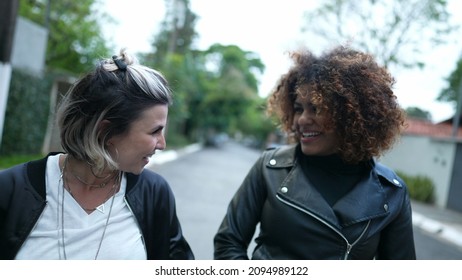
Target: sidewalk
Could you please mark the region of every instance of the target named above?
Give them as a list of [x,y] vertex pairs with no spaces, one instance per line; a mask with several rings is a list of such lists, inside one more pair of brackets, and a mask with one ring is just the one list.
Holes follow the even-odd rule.
[[[429,205],[424,203],[413,200],[411,203],[413,212],[413,225],[427,232],[433,234],[453,244],[462,248],[462,212],[446,209],[439,208],[433,205]],[[156,151],[156,154],[151,159],[147,167],[151,167],[152,165],[161,164],[176,159],[182,155],[198,151],[203,148],[201,144],[193,144],[179,150]]]
[[433,234],[452,243],[453,244],[462,248],[462,212],[446,209],[439,208],[435,206],[426,204],[416,201],[412,201],[413,221],[414,226],[418,227],[425,231]]

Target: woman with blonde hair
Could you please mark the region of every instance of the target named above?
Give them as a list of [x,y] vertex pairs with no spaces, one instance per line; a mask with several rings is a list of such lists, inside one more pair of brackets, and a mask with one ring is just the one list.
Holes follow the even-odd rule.
[[144,168],[156,151],[165,149],[166,143],[164,132],[167,122],[168,108],[172,101],[170,89],[166,80],[158,71],[138,64],[135,58],[122,50],[119,55],[101,61],[94,70],[78,80],[64,97],[57,114],[61,141],[64,153],[51,153],[42,159],[22,164],[0,172],[0,259],[194,259],[193,254],[183,235],[176,213],[175,199],[169,185],[160,175]]

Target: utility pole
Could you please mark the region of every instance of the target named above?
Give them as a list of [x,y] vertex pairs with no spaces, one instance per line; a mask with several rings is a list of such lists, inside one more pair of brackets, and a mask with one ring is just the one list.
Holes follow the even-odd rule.
[[19,4],[19,0],[2,0],[0,3],[0,147],[2,142],[3,131],[5,115],[12,70],[11,61],[11,57],[13,46],[13,42],[16,24],[17,15]]

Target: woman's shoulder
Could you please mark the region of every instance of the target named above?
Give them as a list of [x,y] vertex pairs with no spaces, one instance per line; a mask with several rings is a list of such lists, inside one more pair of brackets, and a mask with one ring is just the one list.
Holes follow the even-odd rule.
[[406,186],[404,181],[399,177],[393,169],[379,162],[374,162],[374,163],[373,167],[379,177],[380,178],[385,180],[395,187],[401,188]]
[[263,153],[262,158],[264,162],[264,164],[272,166],[279,166],[292,165],[294,160],[295,155],[297,146],[294,144],[292,145],[283,145],[265,150]]
[[0,170],[0,178],[2,178],[14,176],[14,177],[21,176],[25,176],[30,173],[34,174],[39,173],[45,170],[47,160],[50,155],[50,154],[45,157],[42,158],[29,161],[16,164],[7,168],[3,169]]
[[144,169],[140,174],[126,173],[127,185],[127,193],[133,190],[137,190],[142,192],[146,192],[156,194],[170,195],[172,192],[171,188],[169,184],[165,178],[159,174],[153,171],[148,169]]
[[14,179],[12,178],[24,175],[24,169],[28,163],[21,163],[4,169],[0,169],[0,179],[1,181],[9,179]]
[[47,157],[40,159],[21,163],[2,170],[0,170],[0,184],[2,191],[12,190],[18,187],[23,190],[33,188],[42,196],[45,196],[45,176],[46,164],[48,156]]
[[164,185],[168,186],[168,184],[165,178],[159,174],[149,169],[145,169],[139,174],[137,174],[127,173],[127,180],[131,183],[145,183],[155,185]]
[[295,144],[285,144],[287,145],[282,145],[275,147],[268,148],[262,152],[264,153],[262,154],[269,155],[280,156],[289,155],[293,155],[293,154],[296,150],[297,145]]

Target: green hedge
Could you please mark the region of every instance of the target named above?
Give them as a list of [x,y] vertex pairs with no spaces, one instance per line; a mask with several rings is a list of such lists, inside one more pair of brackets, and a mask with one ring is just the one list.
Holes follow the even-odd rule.
[[43,77],[37,77],[20,70],[13,70],[11,79],[2,138],[0,149],[0,156],[19,154],[37,154],[41,153],[43,143],[46,131],[48,119],[50,100],[50,95],[53,79],[50,75]]
[[398,171],[397,174],[399,176],[403,179],[408,187],[410,196],[412,200],[413,199],[422,202],[431,204],[435,202],[435,197],[434,193],[435,187],[434,183],[428,176],[422,175],[416,175],[414,176],[408,175],[403,172]]

